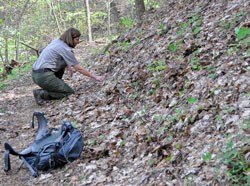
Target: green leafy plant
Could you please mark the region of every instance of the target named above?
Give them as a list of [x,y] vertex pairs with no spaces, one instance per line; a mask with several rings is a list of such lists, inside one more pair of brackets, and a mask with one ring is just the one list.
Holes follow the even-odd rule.
[[173,135],[169,135],[167,138],[168,141],[170,142],[174,141],[174,139]]
[[122,140],[118,143],[119,147],[124,147],[126,143],[126,141],[124,140]]
[[80,181],[86,180],[86,176],[85,175],[81,175],[79,178]]
[[156,91],[160,89],[161,78],[160,80],[160,78],[156,78],[152,80],[151,84],[152,84],[151,88],[149,92],[149,95],[152,95],[156,93]]
[[202,67],[199,63],[199,58],[196,56],[195,56],[191,58],[190,64],[192,69],[195,70],[201,70],[202,68]]
[[[233,142],[229,142],[226,147],[226,148],[222,154],[222,162],[226,165],[228,169],[227,174],[229,177],[231,183],[235,185],[249,185],[250,183],[250,176],[249,178],[250,170],[250,161],[245,159],[244,154],[244,150],[239,148],[234,147],[234,146]],[[249,152],[250,147],[249,143],[246,148]]]
[[202,160],[206,162],[210,161],[212,158],[212,154],[209,152],[205,152],[207,153],[202,154]]
[[218,113],[215,117],[215,119],[217,122],[221,122],[222,120],[222,116],[219,114]]
[[170,52],[174,53],[177,52],[178,48],[179,50],[179,44],[177,43],[171,43],[173,44],[169,44],[167,48]]
[[90,49],[91,53],[95,55],[99,54],[102,50],[102,48],[98,47],[94,48],[92,48]]
[[177,35],[184,35],[182,34],[186,33],[187,29],[189,28],[189,24],[185,22],[181,22],[179,25],[179,28],[177,32]]
[[0,108],[0,113],[4,113],[8,110],[6,108]]
[[229,55],[233,55],[237,54],[239,50],[239,46],[237,45],[231,45],[227,50],[227,54]]
[[136,39],[136,40],[135,44],[138,45],[142,42],[141,41],[140,39]]
[[97,144],[97,143],[96,139],[89,139],[88,141],[88,145],[93,146]]
[[[161,7],[160,3],[156,1],[147,1],[149,0],[143,2],[145,2],[146,9],[157,9]],[[132,2],[134,2],[133,0]]]
[[173,124],[177,123],[179,121],[182,114],[180,109],[176,109],[174,114],[168,117],[166,120]]
[[150,72],[158,72],[163,71],[167,69],[167,66],[164,60],[157,60],[159,61],[154,61],[154,62],[148,65],[147,66],[147,71]]
[[177,35],[183,35],[187,32],[189,31],[196,35],[197,34],[200,32],[202,20],[202,17],[198,15],[194,15],[192,16],[191,16],[187,22],[182,22],[179,24],[179,28],[177,32]]
[[221,27],[224,29],[229,29],[230,28],[231,22],[229,21],[222,20],[222,22],[221,20],[219,24],[220,26]]
[[128,50],[130,46],[130,42],[128,41],[123,41],[125,42],[118,43],[118,48],[119,48],[124,51],[127,51]]
[[198,15],[193,15],[190,20],[189,23],[193,28],[192,30],[194,34],[198,34],[200,32],[202,20],[202,17]]
[[234,107],[227,107],[227,108],[226,112],[231,114],[234,113],[236,112],[234,111],[238,110]]
[[[227,51],[228,54],[230,55],[239,54],[246,57],[250,56],[250,48],[249,50],[250,44],[250,28],[246,27],[242,26],[244,27],[235,27],[234,31],[235,31],[236,38],[236,42],[230,45]],[[244,51],[243,53],[241,49],[244,49]],[[242,52],[239,52],[240,51]]]
[[[0,82],[0,90],[2,90],[8,85],[6,83],[2,82]],[[0,78],[0,80],[1,80],[1,79]]]
[[148,163],[150,167],[154,167],[153,166],[155,162],[153,159],[149,159],[151,160],[148,160]]
[[19,69],[15,68],[11,71],[11,73],[7,75],[7,78],[11,80],[14,80],[18,78],[19,76]]
[[134,22],[132,18],[128,16],[123,16],[125,17],[121,17],[120,21],[120,25],[128,29],[132,28],[134,24]]
[[91,25],[92,23],[93,27],[103,25],[104,23],[104,17],[108,16],[107,15],[107,13],[103,11],[95,11],[91,12]]
[[101,141],[102,140],[105,138],[105,135],[103,134],[98,137]]
[[250,129],[250,119],[245,119],[241,125],[240,126],[241,129]]
[[[238,42],[237,48],[238,46],[238,48],[242,48],[246,47],[249,48],[250,46],[250,28],[246,27],[236,27],[235,30],[236,38]],[[244,55],[246,55],[245,53]]]
[[182,148],[182,145],[180,144],[176,144],[175,147],[178,151],[179,150]]
[[193,104],[197,103],[198,101],[198,99],[194,97],[190,96],[189,98],[188,96],[188,103]]
[[162,133],[164,133],[168,132],[170,128],[171,127],[167,126],[160,129],[164,132]]
[[237,40],[242,40],[246,38],[246,37],[250,35],[250,28],[244,27],[236,27],[235,30]]
[[216,78],[216,74],[214,73],[212,73],[208,76],[212,79],[215,79]]
[[213,66],[212,65],[209,69],[209,74],[210,72],[209,76],[211,79],[215,79],[216,77],[215,71],[216,71],[215,67]]
[[169,155],[165,157],[166,162],[167,161],[171,161],[173,158],[173,156],[171,155]]
[[148,143],[155,141],[155,137],[154,137],[150,135],[148,135],[146,141]]
[[157,114],[153,116],[153,120],[158,121],[156,122],[161,122],[165,119],[164,115],[160,114]]
[[244,57],[250,57],[250,49],[244,53]]
[[178,96],[181,97],[184,95],[185,95],[186,91],[186,89],[182,90],[181,89],[178,93]]
[[222,29],[228,31],[226,30],[231,30],[229,29],[235,27],[235,24],[236,26],[246,14],[245,12],[240,12],[235,15],[231,17],[233,18],[226,20],[221,20],[219,24]]
[[161,22],[159,25],[159,29],[162,30],[166,29],[165,28],[165,24]]

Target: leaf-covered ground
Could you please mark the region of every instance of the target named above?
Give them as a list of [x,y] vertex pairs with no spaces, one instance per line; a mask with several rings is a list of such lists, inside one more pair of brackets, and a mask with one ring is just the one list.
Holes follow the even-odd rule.
[[[27,169],[23,168],[17,172],[20,160],[12,156],[12,171],[7,175],[1,173],[1,185],[125,185],[228,185],[232,184],[249,185],[250,133],[250,48],[249,43],[250,33],[248,33],[250,18],[249,8],[250,4],[249,0],[228,0],[192,1],[169,1],[164,8],[152,10],[145,16],[143,21],[134,28],[121,36],[111,44],[101,49],[99,56],[88,55],[97,51],[93,46],[78,46],[75,52],[82,63],[99,74],[106,74],[107,78],[106,82],[102,85],[78,74],[71,79],[65,75],[66,81],[75,88],[76,94],[66,99],[49,102],[41,107],[36,106],[31,91],[37,87],[32,82],[30,74],[25,74],[18,80],[11,82],[8,87],[1,91],[0,96],[1,107],[4,111],[0,116],[0,139],[1,147],[6,140],[17,149],[22,150],[34,139],[35,130],[31,128],[31,117],[33,112],[38,110],[46,113],[50,127],[58,127],[61,120],[65,119],[75,123],[82,132],[85,140],[85,148],[80,159],[60,169],[44,172],[34,180]],[[0,148],[3,156],[4,149]]]

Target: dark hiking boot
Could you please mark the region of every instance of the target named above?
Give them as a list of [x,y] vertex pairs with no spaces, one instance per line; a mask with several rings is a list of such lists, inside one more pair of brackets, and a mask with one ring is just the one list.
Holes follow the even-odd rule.
[[36,102],[37,104],[37,105],[41,106],[43,104],[43,100],[41,96],[43,92],[43,90],[39,89],[35,89],[37,90],[33,90],[33,94]]

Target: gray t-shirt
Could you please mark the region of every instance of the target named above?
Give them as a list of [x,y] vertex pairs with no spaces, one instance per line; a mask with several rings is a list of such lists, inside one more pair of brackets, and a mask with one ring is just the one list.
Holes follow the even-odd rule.
[[56,72],[66,67],[67,66],[71,67],[70,66],[78,64],[78,62],[73,52],[73,49],[70,47],[63,41],[59,39],[55,39],[44,49],[37,60],[33,65],[33,70],[43,69],[44,68],[48,68],[55,72]]

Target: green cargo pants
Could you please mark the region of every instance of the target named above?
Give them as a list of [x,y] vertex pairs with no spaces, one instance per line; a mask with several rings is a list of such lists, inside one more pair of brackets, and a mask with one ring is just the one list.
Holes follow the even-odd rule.
[[57,74],[51,71],[47,71],[49,72],[32,72],[32,78],[34,82],[44,90],[45,90],[41,98],[45,100],[55,99],[59,99],[70,95],[75,93],[73,89],[61,79],[64,72],[64,71],[58,74],[57,72]]

